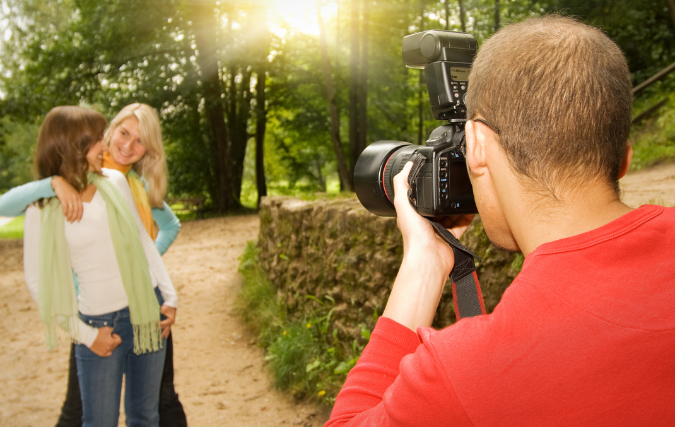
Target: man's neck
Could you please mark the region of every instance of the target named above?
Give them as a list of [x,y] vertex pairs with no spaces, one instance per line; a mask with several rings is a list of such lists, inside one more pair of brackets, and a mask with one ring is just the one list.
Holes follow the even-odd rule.
[[578,235],[596,229],[617,219],[633,209],[622,203],[612,188],[607,185],[595,183],[590,183],[585,188],[570,191],[555,201],[546,196],[536,195],[523,191],[522,198],[523,203],[518,203],[516,209],[511,209],[507,214],[507,218],[514,237],[524,255],[527,255],[542,244]]

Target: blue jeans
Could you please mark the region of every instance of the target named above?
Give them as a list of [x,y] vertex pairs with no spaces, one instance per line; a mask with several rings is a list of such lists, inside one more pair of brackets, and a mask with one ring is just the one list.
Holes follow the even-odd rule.
[[[125,413],[128,427],[157,427],[159,423],[159,416],[158,412],[160,385],[164,363],[166,344],[164,339],[160,351],[138,355],[133,353],[133,328],[130,322],[129,308],[125,308],[119,311],[97,316],[88,316],[80,313],[80,318],[86,323],[98,328],[108,326],[113,328],[113,333],[119,335],[122,341],[109,357],[100,357],[83,344],[76,345],[76,356],[79,386],[81,391],[83,410],[83,427],[117,427],[118,423],[123,374],[126,378],[125,386]],[[160,307],[163,301],[156,288]]]

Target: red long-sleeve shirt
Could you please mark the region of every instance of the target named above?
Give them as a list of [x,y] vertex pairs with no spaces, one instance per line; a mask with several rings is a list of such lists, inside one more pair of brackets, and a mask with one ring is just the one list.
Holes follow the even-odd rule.
[[522,271],[505,293],[492,315],[464,319],[441,331],[419,327],[417,334],[390,319],[380,319],[361,358],[348,377],[326,426],[613,426],[675,426],[675,208],[644,206],[600,228],[580,235],[542,245],[526,258]]

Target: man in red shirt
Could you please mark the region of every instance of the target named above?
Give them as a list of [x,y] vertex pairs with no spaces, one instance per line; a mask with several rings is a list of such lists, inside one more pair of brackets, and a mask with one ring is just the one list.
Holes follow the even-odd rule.
[[[438,332],[430,328],[445,281],[454,265],[453,251],[435,235],[431,226],[410,207],[406,194],[410,163],[395,179],[395,205],[404,244],[404,258],[386,307],[359,362],[350,373],[334,407],[329,426],[675,426],[675,209],[656,206],[628,207],[620,201],[617,182],[629,168],[632,151],[628,141],[632,104],[631,79],[625,59],[619,48],[601,31],[568,18],[550,16],[507,26],[485,43],[474,61],[467,96],[466,159],[477,205],[487,235],[495,245],[525,254],[524,266],[492,314],[468,318]],[[456,236],[464,232],[471,218],[462,217],[447,225]]]

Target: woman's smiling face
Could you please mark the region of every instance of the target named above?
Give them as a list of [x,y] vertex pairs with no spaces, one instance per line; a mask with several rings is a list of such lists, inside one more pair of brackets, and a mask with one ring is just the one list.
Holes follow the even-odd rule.
[[103,142],[102,138],[92,146],[89,150],[86,156],[87,161],[89,165],[89,171],[100,171],[102,166],[103,154],[107,150]]
[[143,145],[140,136],[138,127],[140,123],[136,117],[129,117],[120,123],[114,130],[110,141],[109,148],[110,154],[117,163],[123,166],[128,166],[132,165],[141,159],[146,154],[146,149]]

